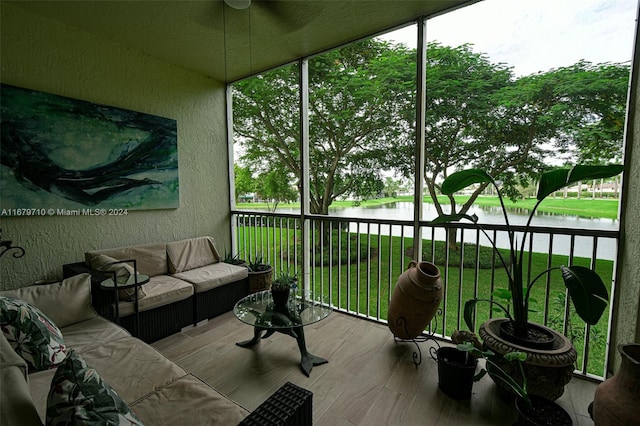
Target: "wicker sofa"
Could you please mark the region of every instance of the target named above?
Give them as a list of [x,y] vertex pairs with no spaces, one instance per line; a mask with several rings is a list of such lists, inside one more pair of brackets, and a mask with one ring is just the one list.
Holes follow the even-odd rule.
[[[81,274],[55,284],[25,287],[17,290],[0,292],[2,331],[0,341],[0,424],[21,426],[71,424],[82,418],[84,422],[100,424],[191,425],[311,425],[312,393],[288,382],[251,413],[163,356],[153,348],[114,323],[98,316],[91,307],[89,274]],[[25,336],[24,330],[31,330],[34,324],[48,323],[43,334],[58,332],[59,339],[43,338],[35,332]],[[56,364],[35,367],[33,354],[41,350],[45,341],[45,356],[38,359]],[[14,317],[21,321],[11,321],[12,308],[21,303],[18,316],[13,309]],[[84,360],[82,367],[68,365],[78,359]],[[105,399],[100,393],[109,387],[110,397]],[[47,356],[52,347],[59,349],[54,357]],[[87,383],[100,384],[100,389],[91,388]],[[133,417],[140,422],[122,422]],[[15,331],[15,327],[22,327],[21,332]],[[107,422],[115,416],[115,423]],[[71,378],[65,376],[73,371]]]
[[[178,332],[184,327],[216,316],[232,309],[237,301],[249,293],[247,268],[222,262],[213,237],[206,236],[167,243],[145,244],[89,251],[85,253],[85,262],[63,265],[63,276],[67,278],[82,273],[91,273],[92,301],[94,309],[102,316],[120,324],[132,334],[147,342],[152,342]],[[101,283],[114,276],[114,270],[105,270],[102,260],[106,258],[116,261],[135,263],[137,272],[150,276],[150,281],[141,286],[145,296],[137,300],[118,299],[117,292],[102,288]],[[115,308],[116,300],[118,304],[118,316]]]

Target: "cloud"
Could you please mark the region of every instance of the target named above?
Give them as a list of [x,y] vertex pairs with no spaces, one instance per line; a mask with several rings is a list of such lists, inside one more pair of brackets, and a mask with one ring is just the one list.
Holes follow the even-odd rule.
[[[493,63],[503,63],[514,68],[515,75],[526,75],[555,68],[571,65],[583,59],[594,63],[630,61],[633,50],[633,39],[638,8],[638,0],[485,0],[467,7],[430,19],[427,24],[427,40],[455,47],[465,43],[473,44],[475,52],[487,54]],[[385,39],[402,42],[411,47],[416,47],[416,26],[411,26],[385,36]]]

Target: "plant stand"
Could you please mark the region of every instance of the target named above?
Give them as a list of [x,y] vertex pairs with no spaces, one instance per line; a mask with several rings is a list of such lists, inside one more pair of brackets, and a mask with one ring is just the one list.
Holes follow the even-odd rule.
[[[422,355],[420,347],[417,343],[422,343],[431,340],[436,344],[439,349],[440,345],[436,339],[434,332],[428,333],[423,333],[415,337],[408,339],[403,339],[394,335],[394,343],[411,342],[416,346],[417,350],[412,353],[412,362],[417,366],[421,365]],[[406,331],[408,335],[408,326],[406,318],[400,315],[395,322],[395,326]],[[436,323],[433,329],[437,329],[437,315],[442,316],[442,309],[438,309],[436,316],[435,315]],[[433,359],[435,359],[434,353],[436,352],[432,346],[429,350]]]
[[[529,394],[543,397],[551,401],[555,401],[563,394],[565,385],[571,380],[577,358],[577,353],[571,341],[563,335],[547,327],[539,325],[554,334],[553,349],[534,349],[512,343],[500,337],[500,323],[508,319],[502,318],[493,318],[482,324],[479,330],[479,335],[485,346],[497,354],[502,355],[509,352],[519,351],[527,354],[527,361],[522,364],[527,380]],[[493,360],[506,372],[513,377],[519,377],[516,366],[497,358]],[[494,380],[501,391],[508,392],[508,388],[503,385],[500,380]],[[491,369],[487,368],[488,374],[492,375]]]

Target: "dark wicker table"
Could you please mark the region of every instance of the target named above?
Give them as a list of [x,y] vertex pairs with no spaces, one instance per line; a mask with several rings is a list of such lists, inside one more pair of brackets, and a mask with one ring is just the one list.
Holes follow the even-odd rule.
[[134,273],[134,274],[124,278],[118,277],[110,278],[105,280],[100,283],[101,288],[105,290],[110,290],[114,291],[115,297],[115,315],[116,323],[120,325],[120,316],[118,291],[120,290],[132,288],[134,289],[134,295],[136,323],[136,336],[140,335],[139,301],[138,291],[138,287],[149,282],[151,278],[147,275]]
[[263,338],[267,338],[277,332],[286,334],[296,339],[301,355],[301,369],[308,377],[313,366],[324,364],[329,362],[325,359],[312,354],[307,351],[303,327],[326,318],[332,311],[328,304],[322,302],[311,294],[304,294],[300,295],[294,292],[289,299],[287,304],[280,307],[274,305],[270,290],[266,290],[245,297],[235,304],[233,311],[236,317],[241,321],[254,327],[254,336],[251,340],[235,343],[240,347],[251,347],[257,343]]
[[288,382],[287,382],[265,401],[245,419],[239,424],[243,426],[311,426],[313,422],[312,419],[313,410],[312,405],[313,393]]

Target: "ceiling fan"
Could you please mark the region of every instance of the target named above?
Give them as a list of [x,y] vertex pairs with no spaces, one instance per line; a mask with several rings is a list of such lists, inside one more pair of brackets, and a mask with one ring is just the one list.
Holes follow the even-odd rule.
[[290,31],[302,28],[307,25],[310,21],[314,20],[322,8],[318,2],[297,1],[275,0],[224,0],[224,4],[233,9],[240,11],[246,10],[251,14],[251,10],[257,8],[268,16],[275,20],[282,26]]
[[224,0],[224,1],[229,7],[240,10],[248,8],[251,4],[251,0]]

